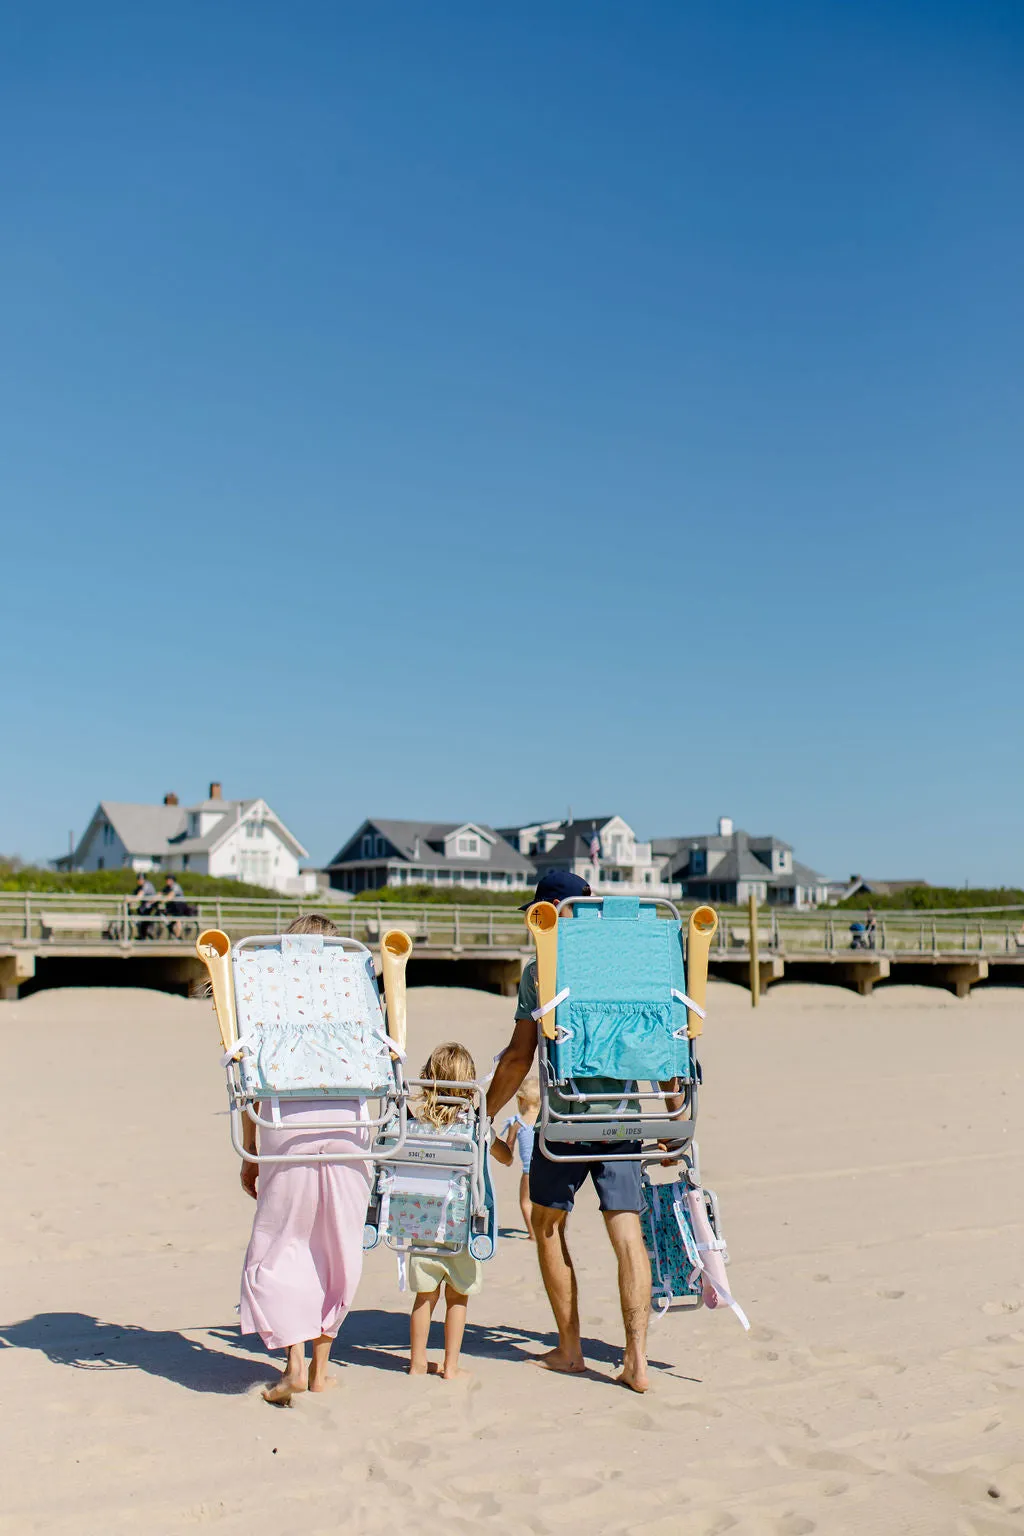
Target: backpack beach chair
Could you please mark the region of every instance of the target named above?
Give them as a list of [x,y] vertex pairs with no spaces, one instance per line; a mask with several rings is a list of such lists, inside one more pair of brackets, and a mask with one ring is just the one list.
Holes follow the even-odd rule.
[[652,1183],[645,1170],[642,1179],[641,1228],[652,1270],[652,1305],[656,1316],[663,1316],[671,1306],[678,1304],[714,1308],[722,1304],[732,1309],[745,1330],[750,1329],[745,1313],[729,1292],[724,1271],[729,1260],[715,1193],[701,1188],[696,1142],[685,1152],[677,1177],[669,1182]]
[[[487,1260],[494,1255],[497,1237],[497,1212],[488,1159],[490,1125],[485,1106],[486,1086],[482,1083],[450,1083],[409,1079],[409,1091],[429,1087],[438,1091],[438,1102],[460,1105],[459,1117],[443,1129],[409,1115],[402,1145],[379,1158],[364,1231],[363,1248],[369,1250],[382,1242],[398,1255],[401,1289],[405,1288],[406,1261],[411,1254],[451,1255],[467,1249],[474,1259]],[[463,1091],[447,1098],[444,1089]]]
[[[700,908],[690,923],[690,986],[688,994],[681,919],[673,903],[659,899],[572,897],[559,904],[534,903],[526,917],[536,945],[539,1005],[534,1015],[538,1022],[541,1098],[538,1132],[540,1148],[553,1161],[643,1160],[657,1155],[657,1142],[671,1142],[679,1156],[693,1136],[697,1110],[699,1072],[694,1044],[703,1020],[708,948],[718,920],[711,908]],[[658,1083],[678,1079],[681,1104],[671,1110]],[[630,1142],[628,1149],[580,1151],[579,1144]],[[658,916],[658,907],[668,909],[668,918]]]
[[[233,1147],[246,1162],[340,1162],[361,1159],[400,1148],[405,1134],[407,1093],[402,1068],[401,1031],[386,1029],[371,954],[361,942],[345,937],[303,934],[246,937],[233,946],[221,930],[209,930],[199,935],[195,948],[210,973],[224,1052]],[[271,1128],[280,1123],[280,1104],[287,1099],[359,1103],[360,1123],[368,1131],[368,1148],[338,1153],[261,1155],[243,1150],[242,1115],[258,1126]],[[391,988],[387,999],[404,1024],[404,997]],[[324,1131],[352,1132],[351,1119],[317,1126]],[[412,949],[406,934],[385,934],[381,946],[403,940]]]

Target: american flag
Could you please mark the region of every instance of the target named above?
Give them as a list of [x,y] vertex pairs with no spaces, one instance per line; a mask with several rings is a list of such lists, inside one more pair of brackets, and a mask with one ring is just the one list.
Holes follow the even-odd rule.
[[591,862],[596,865],[599,861],[601,849],[599,836],[595,830],[592,836],[590,844],[590,854]]

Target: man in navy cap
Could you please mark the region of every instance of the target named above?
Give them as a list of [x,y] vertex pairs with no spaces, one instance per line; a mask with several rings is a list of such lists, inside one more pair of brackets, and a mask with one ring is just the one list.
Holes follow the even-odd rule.
[[[619,1382],[641,1393],[648,1388],[646,1340],[651,1294],[651,1272],[639,1222],[641,1163],[637,1161],[552,1161],[536,1144],[528,1173],[533,1225],[542,1276],[558,1329],[558,1346],[535,1361],[546,1369],[569,1374],[583,1373],[586,1368],[582,1351],[575,1271],[566,1241],[565,1224],[576,1194],[588,1177],[592,1177],[618,1266],[618,1281],[625,1332],[625,1349]],[[513,1035],[496,1068],[487,1096],[487,1110],[492,1120],[517,1091],[532,1068],[537,1046],[537,1025],[533,1015],[539,1004],[536,961],[532,959],[525,967],[520,984]],[[567,871],[553,871],[540,878],[533,900],[557,903],[567,898],[592,895],[589,884]],[[586,1154],[639,1150],[638,1143],[614,1142],[581,1144],[580,1150]],[[621,1091],[621,1084],[605,1079],[577,1079],[581,1092]]]

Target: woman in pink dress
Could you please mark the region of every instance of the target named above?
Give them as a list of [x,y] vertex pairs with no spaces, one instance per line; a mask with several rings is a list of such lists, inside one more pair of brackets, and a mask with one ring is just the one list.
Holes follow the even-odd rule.
[[[331,1346],[355,1295],[363,1267],[362,1237],[372,1178],[368,1158],[338,1163],[305,1162],[256,1164],[242,1161],[241,1184],[257,1205],[242,1276],[240,1318],[242,1334],[258,1333],[268,1348],[288,1351],[281,1378],[262,1393],[267,1402],[284,1404],[301,1391],[323,1392],[329,1384],[328,1363]],[[256,1127],[247,1116],[243,1117],[243,1144],[247,1151],[274,1156],[369,1151],[369,1131],[361,1119],[359,1102],[280,1101],[280,1125]],[[286,932],[337,935],[337,927],[326,917],[312,913],[292,923]],[[305,1342],[312,1342],[312,1359],[307,1372]],[[325,1130],[325,1126],[351,1123],[351,1130]]]

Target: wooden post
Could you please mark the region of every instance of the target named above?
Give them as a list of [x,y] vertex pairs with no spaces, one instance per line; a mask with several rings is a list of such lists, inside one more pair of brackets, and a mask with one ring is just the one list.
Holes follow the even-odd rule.
[[751,890],[748,901],[749,939],[750,969],[750,982],[751,1002],[753,1007],[758,1006],[759,998],[759,968],[758,935],[757,925],[758,921],[758,909],[755,891]]

